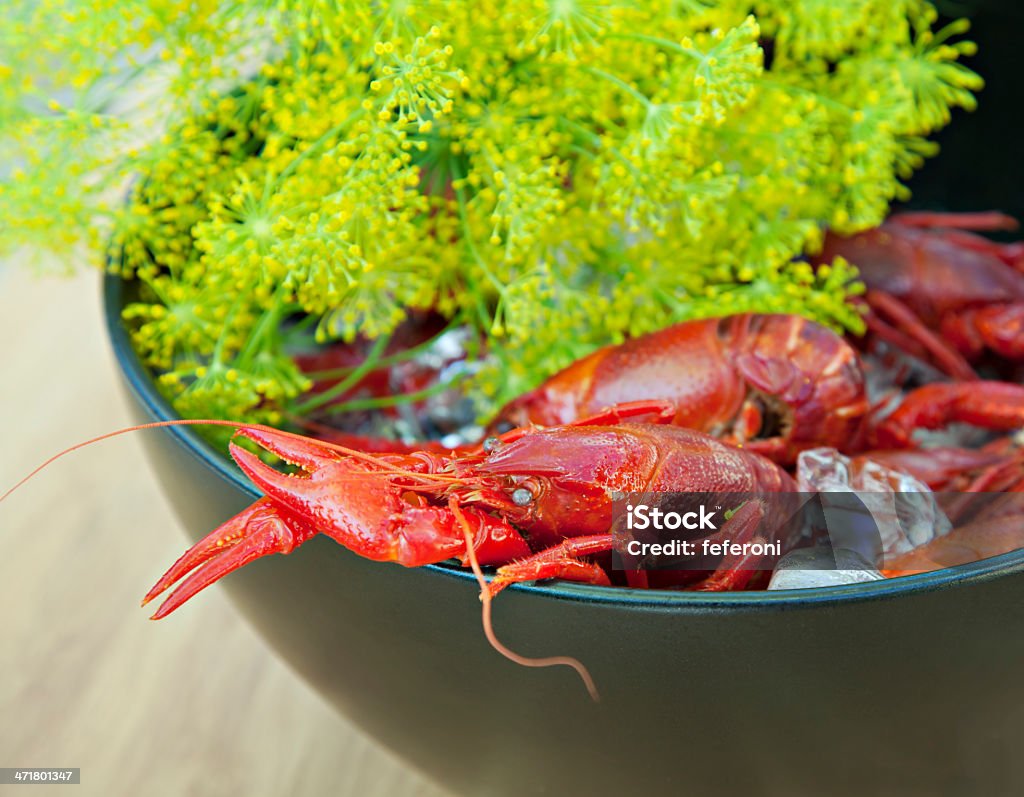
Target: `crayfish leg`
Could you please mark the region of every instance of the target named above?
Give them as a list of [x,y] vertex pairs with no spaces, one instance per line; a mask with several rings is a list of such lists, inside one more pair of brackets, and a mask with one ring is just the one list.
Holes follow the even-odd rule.
[[[575,419],[565,424],[566,427],[590,426],[612,426],[627,422],[667,425],[672,423],[678,411],[676,406],[673,402],[661,399],[653,399],[624,402],[608,406],[598,412]],[[504,443],[514,442],[531,433],[536,429],[531,425],[527,424],[502,434],[500,440]]]
[[605,552],[612,548],[612,534],[600,534],[566,539],[560,543],[519,561],[498,568],[496,575],[486,589],[492,598],[511,584],[528,581],[556,578],[582,583],[604,586],[610,586],[610,581],[603,568],[595,563],[582,561],[579,557]]
[[941,325],[941,331],[946,338],[955,342],[960,350],[979,354],[987,348],[1000,357],[1011,360],[1024,360],[1024,303],[1017,302],[1009,304],[970,309],[956,315],[947,317]]
[[568,426],[597,426],[616,425],[627,421],[660,424],[671,424],[678,412],[676,405],[671,401],[658,399],[625,402],[609,406],[600,412],[574,420]]
[[870,289],[863,296],[875,317],[868,322],[873,331],[884,337],[884,330],[891,329],[895,332],[890,341],[899,346],[901,338],[909,338],[913,345],[906,349],[917,356],[922,350],[933,359],[935,365],[953,379],[969,381],[978,379],[978,375],[962,355],[939,335],[926,327],[914,311],[905,303],[886,291]]
[[889,218],[887,223],[916,228],[985,231],[1012,231],[1017,229],[1019,225],[1015,218],[997,211],[964,212],[910,211],[894,214]]
[[892,413],[879,423],[875,432],[880,447],[905,448],[913,445],[912,436],[915,429],[939,429],[953,423],[964,423],[996,431],[1011,431],[1024,427],[1024,386],[1006,382],[992,381],[979,381],[971,383],[937,383],[925,385],[911,392]]
[[261,557],[275,553],[289,553],[318,532],[296,516],[290,516],[266,498],[261,498],[245,510],[224,523],[191,548],[171,566],[142,600],[143,607],[181,579],[186,578],[164,601],[151,619],[159,619],[169,614],[202,590],[226,575]]

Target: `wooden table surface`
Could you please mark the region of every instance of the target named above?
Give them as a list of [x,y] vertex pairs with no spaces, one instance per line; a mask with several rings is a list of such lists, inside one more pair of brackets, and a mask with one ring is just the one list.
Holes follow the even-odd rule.
[[[80,451],[55,464],[0,505],[0,767],[81,767],[81,786],[0,787],[0,794],[167,795],[414,795],[440,797],[442,793],[339,716],[275,656],[214,586],[200,603],[161,623],[150,622],[138,599],[187,544],[144,459],[137,437],[128,435]],[[0,265],[0,493],[59,448],[130,423],[102,325],[98,273],[85,272],[71,278],[38,277],[22,266]]]

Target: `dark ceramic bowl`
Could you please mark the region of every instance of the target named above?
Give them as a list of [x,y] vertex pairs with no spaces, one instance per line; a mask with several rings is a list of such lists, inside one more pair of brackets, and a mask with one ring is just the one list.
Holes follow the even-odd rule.
[[[675,793],[819,795],[1019,793],[1024,786],[1024,567],[1024,550],[932,574],[840,588],[729,594],[667,593],[556,583],[510,588],[495,603],[496,626],[504,642],[531,655],[570,654],[588,664],[602,692],[603,702],[593,705],[574,673],[566,668],[526,669],[508,662],[490,648],[481,632],[477,584],[468,572],[445,564],[414,569],[364,560],[320,536],[289,556],[259,560],[221,582],[244,614],[283,657],[342,712],[404,759],[444,785],[463,794],[652,794]],[[258,496],[238,470],[187,427],[145,438],[154,469],[193,542]],[[175,418],[134,353],[119,320],[125,285],[109,276],[104,290],[110,335],[140,421]],[[202,596],[185,610],[202,611]]]
[[[553,583],[508,589],[494,605],[497,632],[512,648],[530,655],[572,654],[588,664],[602,692],[603,702],[592,704],[575,674],[566,668],[524,669],[494,653],[482,635],[476,582],[466,571],[443,565],[412,569],[366,561],[320,536],[290,556],[261,559],[222,581],[241,611],[285,659],[344,714],[416,768],[458,793],[477,795],[560,794],[867,795],[1003,795],[1024,793],[1024,550],[933,574],[849,587],[768,593],[678,594]],[[942,142],[947,151],[921,175],[915,196],[925,205],[967,210],[997,207],[1021,213],[1021,159],[1000,157],[1018,147],[1004,108],[1015,107],[1019,86],[1015,37],[1004,34],[1021,27],[1021,11],[1008,2],[982,8],[991,24],[974,32],[984,45],[976,67],[992,79],[975,117],[958,119]],[[160,480],[193,542],[254,500],[257,494],[236,468],[186,427],[144,438]],[[124,285],[108,276],[104,290],[110,335],[140,421],[174,418],[132,350],[120,322]],[[199,596],[184,611],[203,611]]]

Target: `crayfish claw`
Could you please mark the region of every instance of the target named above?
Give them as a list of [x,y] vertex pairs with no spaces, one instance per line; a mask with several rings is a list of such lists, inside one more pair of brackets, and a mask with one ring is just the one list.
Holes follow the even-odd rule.
[[228,574],[263,556],[275,553],[288,553],[316,534],[314,529],[296,517],[288,517],[267,498],[262,498],[242,512],[227,521],[189,549],[158,581],[142,600],[143,607],[181,579],[186,578],[164,601],[151,619],[160,619],[169,614],[203,589]]
[[236,433],[236,436],[247,438],[290,464],[298,466],[308,473],[312,473],[326,462],[337,458],[331,448],[308,438],[293,434],[259,427],[241,426]]
[[[307,471],[306,474],[290,475],[277,470],[265,463],[256,455],[231,442],[229,449],[232,457],[241,469],[257,487],[261,491],[271,498],[290,504],[304,497],[314,503],[322,491],[322,487],[307,477],[317,471]],[[302,465],[302,463],[286,460],[291,464]]]

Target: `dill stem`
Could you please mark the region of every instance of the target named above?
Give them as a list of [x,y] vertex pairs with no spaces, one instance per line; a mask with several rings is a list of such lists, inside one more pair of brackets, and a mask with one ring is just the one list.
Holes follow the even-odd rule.
[[650,108],[653,104],[649,97],[622,79],[610,73],[600,69],[592,67],[582,67],[583,71],[608,81],[614,84],[633,97],[646,107]]
[[289,163],[277,178],[278,181],[282,181],[292,174],[297,166],[331,139],[339,134],[364,112],[360,109],[351,114],[344,120],[331,128],[308,146],[293,159]]
[[486,264],[476,248],[469,223],[463,186],[456,184],[463,179],[457,167],[453,165],[452,171],[453,179],[452,186],[457,198],[459,213],[464,239],[474,259],[500,296],[505,292],[505,285],[497,278]]
[[461,377],[456,377],[446,382],[438,383],[418,391],[397,395],[358,399],[355,399],[329,407],[325,411],[331,414],[339,414],[347,412],[385,408],[418,401],[436,395],[454,387]]
[[283,309],[283,302],[284,284],[278,286],[272,297],[270,306],[261,316],[253,331],[248,337],[237,358],[239,364],[247,363],[252,357],[257,349],[268,348],[260,344],[268,333],[278,330],[280,317]]
[[[376,367],[387,367],[407,361],[435,344],[438,339],[457,325],[454,318],[438,333],[425,341],[393,354],[379,358],[376,363]],[[355,365],[306,373],[309,378],[316,380],[322,380],[340,378],[344,377],[362,365]]]
[[380,365],[380,356],[392,337],[388,335],[377,338],[364,361],[345,378],[329,389],[295,406],[291,410],[294,414],[303,415],[322,407],[344,393],[358,382],[366,375]]
[[606,38],[615,39],[622,39],[640,41],[650,43],[658,46],[696,59],[703,59],[705,54],[697,50],[690,48],[686,48],[679,44],[668,39],[656,36],[637,33],[609,33]]

